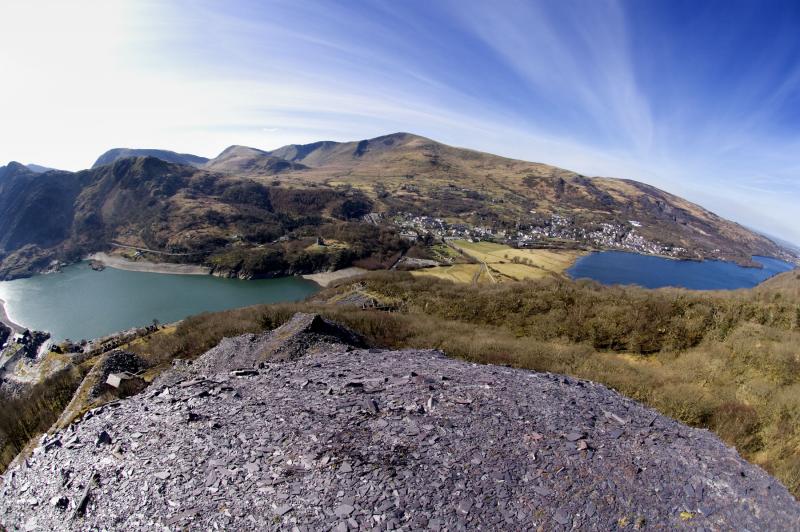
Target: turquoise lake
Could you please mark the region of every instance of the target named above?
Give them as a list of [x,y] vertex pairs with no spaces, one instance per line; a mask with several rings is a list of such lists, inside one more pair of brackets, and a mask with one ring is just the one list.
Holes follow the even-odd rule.
[[207,275],[181,275],[135,272],[107,268],[101,272],[93,271],[86,262],[65,267],[61,273],[42,275],[0,283],[0,296],[11,319],[24,327],[51,332],[54,340],[70,339],[75,340],[97,338],[117,331],[150,324],[156,319],[163,323],[173,322],[201,312],[222,310],[258,304],[299,301],[321,289],[317,284],[298,277],[246,281],[235,279],[224,279]]
[[794,269],[794,265],[777,259],[765,257],[752,257],[755,261],[762,264],[763,268],[746,268],[730,262],[720,261],[685,261],[625,252],[607,251],[594,253],[580,258],[566,273],[574,279],[585,278],[592,279],[606,285],[639,285],[647,288],[680,287],[697,290],[724,290],[750,288],[777,274]]

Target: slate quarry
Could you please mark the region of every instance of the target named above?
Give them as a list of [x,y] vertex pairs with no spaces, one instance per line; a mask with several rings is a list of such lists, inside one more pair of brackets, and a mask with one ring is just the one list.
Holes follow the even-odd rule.
[[749,463],[707,431],[689,428],[595,383],[555,375],[457,361],[431,350],[386,350],[354,347],[352,332],[337,333],[335,326],[314,315],[300,315],[267,335],[230,338],[192,364],[177,364],[139,395],[98,408],[64,430],[44,437],[34,454],[5,473],[0,486],[0,523],[9,530],[468,530],[730,530],[793,530],[800,524],[800,505],[776,480]]

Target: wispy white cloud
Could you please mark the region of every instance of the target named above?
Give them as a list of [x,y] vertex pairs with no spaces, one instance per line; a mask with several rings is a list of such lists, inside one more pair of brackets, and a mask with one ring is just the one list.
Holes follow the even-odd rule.
[[[0,5],[0,19],[6,22],[0,37],[0,72],[15,83],[0,83],[0,161],[14,159],[73,169],[88,166],[101,151],[114,146],[148,146],[213,155],[232,143],[271,148],[287,143],[363,138],[400,130],[413,131],[452,144],[563,166],[588,175],[610,175],[644,180],[704,204],[723,215],[800,240],[800,224],[793,203],[800,202],[798,116],[787,120],[787,108],[798,95],[800,67],[786,67],[799,48],[790,25],[776,25],[772,52],[751,60],[738,78],[736,57],[714,58],[687,36],[645,25],[639,12],[643,4],[608,1],[472,2],[289,1],[251,2],[80,0],[68,2],[33,0]],[[737,28],[708,27],[704,38],[724,49],[738,37]],[[734,66],[717,70],[713,61],[724,59]],[[698,65],[722,77],[718,81]]]

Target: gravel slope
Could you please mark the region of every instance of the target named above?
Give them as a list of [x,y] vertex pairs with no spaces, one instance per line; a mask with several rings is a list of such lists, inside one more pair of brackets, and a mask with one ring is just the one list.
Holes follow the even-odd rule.
[[[263,363],[265,341],[249,338],[212,351],[197,367],[215,369],[207,375],[177,369],[142,394],[91,412],[83,420],[46,439],[28,462],[4,474],[0,491],[0,520],[9,530],[151,530],[155,529],[252,530],[479,530],[607,530],[624,529],[791,530],[800,523],[800,506],[776,480],[744,460],[707,431],[688,428],[595,383],[495,366],[480,366],[446,358],[436,351],[359,349],[323,341],[319,350],[304,329],[310,318],[300,316],[301,322],[265,336],[308,349],[303,357]],[[235,361],[222,372],[224,359]]]

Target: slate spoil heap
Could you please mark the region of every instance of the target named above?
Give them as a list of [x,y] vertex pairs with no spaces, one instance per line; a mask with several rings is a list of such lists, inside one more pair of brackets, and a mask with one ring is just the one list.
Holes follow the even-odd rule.
[[[776,480],[744,460],[707,431],[688,428],[597,384],[566,377],[452,360],[435,351],[358,349],[334,339],[349,336],[318,317],[300,314],[285,326],[263,336],[228,340],[190,365],[169,371],[145,392],[87,413],[78,423],[45,438],[31,458],[4,474],[0,491],[0,522],[10,530],[186,530],[513,530],[622,529],[791,530],[800,524],[800,506]],[[279,353],[291,353],[280,362],[268,361]],[[214,368],[214,373],[200,374],[197,368]]]

